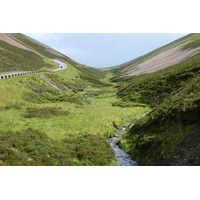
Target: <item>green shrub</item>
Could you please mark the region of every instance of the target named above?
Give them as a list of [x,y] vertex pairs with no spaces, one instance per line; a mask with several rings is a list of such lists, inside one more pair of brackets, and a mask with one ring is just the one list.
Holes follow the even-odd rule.
[[42,108],[27,108],[25,114],[23,116],[26,118],[46,118],[54,116],[67,115],[69,115],[69,111],[63,111],[62,108],[52,107],[44,107]]
[[62,140],[54,140],[47,136],[46,134],[36,130],[30,129],[19,132],[14,132],[10,131],[4,132],[0,131],[0,165],[9,166],[62,166],[95,165],[112,165],[114,158],[114,154],[108,143],[102,138],[96,135],[87,135],[79,136]]
[[18,111],[18,109],[22,109],[24,107],[24,103],[22,102],[16,102],[12,103],[9,103],[5,106],[0,107],[1,110],[17,109]]
[[113,106],[126,107],[144,107],[148,106],[145,104],[134,102],[129,102],[121,101],[119,102],[115,102],[111,105]]

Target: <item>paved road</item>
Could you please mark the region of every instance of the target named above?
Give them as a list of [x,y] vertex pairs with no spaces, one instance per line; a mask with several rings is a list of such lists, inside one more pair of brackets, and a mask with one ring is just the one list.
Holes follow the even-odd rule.
[[27,71],[19,72],[15,72],[4,74],[0,74],[0,79],[4,79],[11,78],[13,77],[22,75],[35,74],[43,72],[56,72],[67,69],[68,65],[67,67],[67,64],[61,61],[54,59],[52,60],[58,64],[58,69],[49,71]]
[[58,64],[58,69],[50,71],[37,71],[40,72],[57,72],[63,70],[65,70],[67,68],[67,64],[61,61],[54,59],[52,60]]

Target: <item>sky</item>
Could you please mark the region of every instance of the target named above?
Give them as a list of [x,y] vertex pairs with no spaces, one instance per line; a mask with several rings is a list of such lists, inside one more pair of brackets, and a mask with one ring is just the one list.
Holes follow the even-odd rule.
[[71,58],[76,61],[82,64],[97,68],[109,67],[121,64],[143,55],[155,49],[171,42],[187,34],[185,33],[25,33],[25,34],[49,46]]

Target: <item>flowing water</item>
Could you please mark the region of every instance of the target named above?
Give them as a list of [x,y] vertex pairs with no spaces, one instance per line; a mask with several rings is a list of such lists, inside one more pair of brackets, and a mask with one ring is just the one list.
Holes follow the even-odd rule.
[[135,161],[131,159],[130,155],[125,152],[119,148],[118,144],[117,146],[119,136],[124,132],[125,128],[129,126],[130,124],[131,123],[126,123],[128,124],[122,125],[123,129],[117,130],[116,134],[117,135],[109,139],[109,142],[113,150],[114,150],[115,156],[117,158],[119,166],[138,166],[138,163]]

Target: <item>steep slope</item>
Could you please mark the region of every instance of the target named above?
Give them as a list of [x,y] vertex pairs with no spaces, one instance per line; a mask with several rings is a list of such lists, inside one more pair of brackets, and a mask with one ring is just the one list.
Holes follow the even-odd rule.
[[[200,53],[177,64],[156,72],[133,77],[125,81],[125,85],[120,87],[117,94],[119,98],[125,102],[137,102],[150,105],[153,109],[149,114],[134,122],[127,134],[122,137],[120,141],[123,148],[130,153],[135,160],[139,162],[140,165],[200,165],[200,128],[199,130],[200,119]],[[198,40],[197,43],[193,43],[191,47],[198,46]]]
[[5,72],[27,70],[36,70],[40,69],[45,66],[50,67],[52,66],[50,64],[50,66],[46,63],[42,57],[31,51],[20,48],[17,47],[5,42],[6,41],[0,40],[0,72]]
[[178,63],[200,52],[200,34],[189,34],[169,44],[159,48],[145,55],[118,66],[116,66],[109,68],[105,68],[104,71],[113,73],[114,75],[115,76],[111,79],[114,80],[120,80],[126,77],[143,74],[148,73],[156,72],[157,71],[167,67]]

